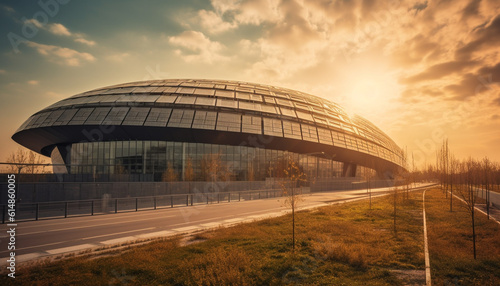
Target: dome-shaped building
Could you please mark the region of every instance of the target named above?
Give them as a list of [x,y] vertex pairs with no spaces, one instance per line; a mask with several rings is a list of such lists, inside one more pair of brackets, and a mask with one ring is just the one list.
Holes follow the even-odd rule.
[[213,80],[170,79],[135,82],[105,87],[82,93],[60,101],[32,115],[12,136],[13,140],[30,149],[52,158],[53,163],[65,165],[58,171],[73,174],[136,174],[147,175],[152,181],[161,181],[167,171],[175,175],[178,180],[203,180],[214,156],[219,160],[219,165],[224,165],[228,176],[233,180],[263,180],[276,172],[276,162],[287,156],[295,158],[306,172],[317,177],[351,177],[356,175],[361,166],[376,170],[380,177],[389,177],[403,165],[402,150],[383,132],[368,121],[358,116],[352,118],[338,105],[322,98],[296,91],[272,86],[233,81]]

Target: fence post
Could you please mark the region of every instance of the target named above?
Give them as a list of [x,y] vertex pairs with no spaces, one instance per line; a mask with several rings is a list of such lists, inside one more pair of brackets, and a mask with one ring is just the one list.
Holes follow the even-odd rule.
[[94,200],[92,200],[91,203],[91,214],[93,217],[94,213]]
[[118,205],[118,199],[115,199],[115,213],[117,213]]
[[156,197],[153,197],[154,205],[154,210],[158,209],[157,208],[156,201]]
[[217,203],[220,203],[220,193],[218,193],[217,196]]
[[171,200],[171,206],[173,209],[173,196],[172,195],[170,196]]
[[228,202],[232,201],[231,200],[231,194],[229,191],[228,196]]
[[67,218],[68,206],[68,202],[65,202],[65,213],[64,217]]
[[241,201],[241,192],[238,192],[238,201]]
[[191,206],[193,206],[194,196],[195,195],[191,194]]
[[189,206],[189,195],[186,195],[186,206]]
[[36,203],[36,212],[35,217],[37,221],[39,218],[39,205],[40,204]]
[[135,201],[135,210],[138,211],[138,198],[136,198]]
[[261,191],[259,191],[258,194],[259,194],[258,198],[261,199]]
[[207,192],[207,204],[209,204],[209,196]]

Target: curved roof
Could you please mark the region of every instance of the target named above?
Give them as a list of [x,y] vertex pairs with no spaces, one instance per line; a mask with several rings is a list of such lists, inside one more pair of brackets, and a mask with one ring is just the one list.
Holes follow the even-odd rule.
[[242,82],[217,80],[168,79],[127,83],[101,88],[78,94],[49,106],[31,116],[16,132],[12,137],[16,142],[47,156],[56,145],[86,141],[107,140],[165,140],[251,146],[285,150],[308,154],[319,153],[339,161],[350,162],[380,169],[394,169],[402,165],[402,150],[383,132],[367,120],[357,116],[351,117],[337,104],[319,97],[286,88]]

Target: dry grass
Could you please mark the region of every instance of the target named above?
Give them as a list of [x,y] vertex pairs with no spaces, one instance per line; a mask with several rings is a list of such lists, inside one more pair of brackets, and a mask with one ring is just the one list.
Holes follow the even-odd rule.
[[[396,237],[392,230],[392,196],[373,199],[373,209],[369,210],[367,200],[325,207],[312,211],[301,211],[296,214],[297,247],[295,253],[291,253],[291,215],[280,217],[197,234],[192,238],[201,242],[179,247],[180,238],[151,243],[131,249],[127,252],[119,255],[95,259],[79,257],[57,262],[52,262],[19,270],[15,285],[300,285],[399,285],[403,284],[391,270],[411,270],[424,268],[421,211],[421,191],[404,200],[400,197],[398,201],[398,232]],[[0,284],[9,285],[13,281],[0,277]]]
[[500,285],[500,225],[492,221],[488,221],[485,215],[476,212],[477,260],[473,260],[473,253],[471,219],[463,204],[458,200],[454,198],[454,211],[449,213],[449,198],[447,199],[441,190],[427,191],[426,198],[430,259],[434,285]]

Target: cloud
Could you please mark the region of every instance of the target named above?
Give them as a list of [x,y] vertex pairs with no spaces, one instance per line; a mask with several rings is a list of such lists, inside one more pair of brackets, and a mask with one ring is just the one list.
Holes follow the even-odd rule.
[[125,52],[121,53],[115,53],[110,55],[105,58],[109,61],[110,61],[118,63],[122,62],[127,58],[131,55],[130,54]]
[[10,13],[14,13],[15,11],[12,7],[4,5],[2,5],[2,7],[6,12]]
[[[202,10],[198,11],[196,19],[204,30],[211,34],[216,34],[236,29],[242,25],[252,25],[257,26],[263,23],[277,23],[280,18],[280,14],[278,8],[280,1],[276,0],[245,0],[241,1],[227,0],[212,0],[211,3],[214,11],[206,10]],[[185,24],[185,19],[181,19],[181,24]]]
[[187,62],[196,62],[211,63],[215,61],[228,60],[228,58],[220,54],[220,51],[224,49],[224,46],[220,43],[216,41],[212,41],[202,33],[197,31],[185,31],[177,36],[168,37],[168,42],[172,45],[182,48],[176,50],[175,53]]
[[83,38],[77,38],[73,41],[80,43],[82,43],[89,46],[93,46],[97,43],[96,42],[91,40],[87,40]]
[[424,1],[426,2],[419,3],[415,3],[411,9],[409,10],[413,10],[415,11],[415,15],[419,13],[421,11],[427,8],[428,6],[428,1]]
[[500,42],[500,15],[497,15],[488,25],[484,27],[480,27],[474,30],[472,34],[473,40],[464,45],[456,51],[455,55],[457,59],[467,60],[471,58],[476,52],[483,51],[490,49],[497,49]]
[[485,66],[480,69],[475,73],[468,73],[463,76],[459,82],[455,84],[451,84],[445,87],[445,90],[454,94],[456,99],[461,100],[474,96],[485,93],[491,92],[497,90],[500,86],[500,63],[498,63],[494,66]]
[[84,35],[80,33],[72,33],[67,27],[60,23],[42,24],[38,20],[33,18],[34,19],[29,19],[25,20],[25,23],[33,25],[39,29],[45,30],[55,35],[60,36],[73,37],[75,42],[81,43],[90,46],[96,45],[95,41],[85,39]]
[[53,24],[49,24],[48,26],[48,30],[52,33],[56,35],[70,36],[72,35],[67,28],[63,25],[59,23],[55,23]]
[[482,0],[473,0],[468,4],[467,4],[463,10],[462,16],[462,20],[466,20],[471,17],[473,17],[479,15],[479,11],[480,5]]
[[83,53],[72,49],[51,45],[47,45],[41,44],[31,41],[26,43],[28,46],[37,50],[37,52],[45,57],[49,60],[57,63],[69,66],[79,66],[85,62],[91,62],[95,61],[95,57],[88,53],[83,52]]
[[227,22],[223,20],[221,16],[212,11],[200,10],[198,13],[198,18],[202,26],[210,33],[219,33],[234,29],[238,26],[236,22]]
[[433,65],[427,68],[425,71],[413,76],[408,77],[401,80],[400,82],[404,84],[413,84],[425,81],[437,80],[449,75],[461,72],[465,69],[475,66],[479,62],[475,61],[449,61],[451,62],[446,62]]
[[39,81],[37,80],[30,80],[26,82],[30,85],[38,85],[39,83]]

